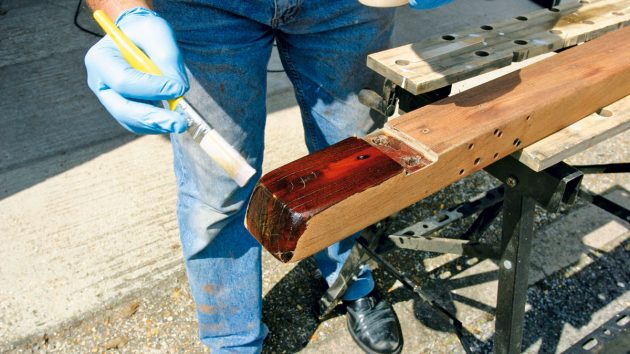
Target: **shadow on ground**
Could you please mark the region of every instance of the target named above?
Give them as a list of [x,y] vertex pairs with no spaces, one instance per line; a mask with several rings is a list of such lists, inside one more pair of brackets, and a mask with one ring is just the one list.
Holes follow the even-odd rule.
[[[271,353],[278,349],[289,353],[296,352],[305,347],[309,343],[319,324],[316,314],[317,301],[325,290],[325,283],[315,265],[314,260],[307,259],[302,261],[294,268],[277,284],[267,293],[263,300],[263,321],[269,328],[269,334],[265,341],[263,353]],[[336,311],[335,315],[341,313]]]
[[[582,253],[571,254],[571,262],[552,274],[529,286],[524,326],[523,351],[536,345],[540,353],[553,353],[559,351],[560,337],[567,325],[579,329],[588,325],[596,313],[626,293],[630,278],[627,266],[630,262],[630,241],[626,241],[607,252],[580,244]],[[310,259],[300,263],[279,282],[264,298],[263,318],[270,329],[270,334],[265,344],[265,352],[295,352],[307,347],[319,324],[314,309],[325,288],[314,264]],[[386,256],[387,260],[416,282],[440,305],[459,318],[470,317],[457,312],[456,302],[474,308],[482,322],[493,322],[495,308],[472,296],[468,296],[457,290],[477,286],[489,286],[487,293],[496,293],[496,281],[498,277],[497,267],[492,270],[475,271],[474,267],[481,262],[477,258],[457,257],[427,272],[422,263],[436,257],[436,253],[395,250]],[[455,333],[454,328],[409,289],[401,287],[393,288],[396,279],[378,268],[374,273],[378,289],[392,304],[413,300],[413,310],[416,320],[434,331]],[[474,352],[492,352],[492,332],[483,332],[478,323],[468,323],[463,319],[463,342]],[[558,251],[572,250],[569,244],[581,241],[581,237],[595,231],[601,224],[594,225],[588,230],[581,230],[559,240]],[[488,239],[497,238],[501,228],[490,228]],[[343,315],[344,311],[339,305],[331,317]],[[465,231],[465,222],[453,228]],[[584,264],[584,257],[588,258],[587,265],[582,267],[578,263]],[[424,205],[415,205],[416,210]],[[567,214],[571,209],[561,211]],[[456,230],[447,233],[457,234]],[[495,220],[495,226],[501,221]]]

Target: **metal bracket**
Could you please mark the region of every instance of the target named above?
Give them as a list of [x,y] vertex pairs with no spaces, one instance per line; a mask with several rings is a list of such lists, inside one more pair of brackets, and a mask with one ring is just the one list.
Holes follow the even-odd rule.
[[590,165],[573,165],[573,167],[581,171],[585,174],[598,174],[621,173],[630,173],[630,163],[626,162],[621,163],[600,164]]
[[[609,199],[604,196],[593,193],[584,188],[580,188],[579,193],[579,197],[608,212],[630,223],[630,210],[627,208]],[[573,167],[579,170],[585,174],[601,174],[622,173],[626,173],[630,172],[630,163],[626,162],[622,163],[600,164],[596,165],[574,165]]]
[[550,212],[556,212],[559,208],[561,203],[570,205],[575,202],[583,176],[582,172],[563,162],[561,162],[542,171],[538,172],[533,171],[510,156],[500,160],[485,168],[485,170],[511,188],[515,188],[525,195],[532,198],[541,206]]
[[619,313],[600,327],[585,337],[563,353],[569,354],[604,353],[626,353],[630,347],[630,337],[628,330],[630,327],[630,309],[626,308],[625,310]]
[[398,94],[402,90],[390,80],[385,80],[383,86],[383,94],[382,96],[370,89],[361,89],[358,95],[359,101],[363,104],[387,117],[392,116],[395,112],[396,105],[398,101]]
[[[467,202],[461,204],[456,207],[444,210],[435,216],[427,219],[401,230],[388,238],[399,248],[465,255],[469,256],[495,259],[499,257],[498,251],[488,246],[469,240],[484,232],[500,211],[503,199],[504,187],[501,186]],[[477,212],[481,212],[465,233],[456,238],[426,237],[457,220],[471,216]]]
[[382,90],[383,92],[382,96],[370,89],[361,89],[357,97],[361,103],[382,114],[387,117],[391,116],[395,113],[396,105],[398,105],[400,114],[409,112],[442,99],[448,97],[451,91],[451,85],[446,86],[435,90],[417,95],[413,95],[388,79],[385,79]]

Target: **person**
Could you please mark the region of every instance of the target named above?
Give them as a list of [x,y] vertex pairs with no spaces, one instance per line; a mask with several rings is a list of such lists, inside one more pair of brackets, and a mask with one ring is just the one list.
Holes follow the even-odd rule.
[[[264,137],[267,64],[275,41],[285,71],[292,83],[301,112],[308,151],[313,152],[352,135],[364,135],[384,121],[357,100],[359,89],[372,86],[379,79],[365,67],[366,55],[389,47],[395,9],[367,7],[356,0],[257,0],[227,1],[213,0],[179,1],[154,0],[151,6],[143,0],[87,0],[90,8],[103,10],[161,69],[163,76],[144,74],[131,68],[109,37],[105,36],[88,51],[85,58],[89,86],[107,110],[123,127],[137,134],[170,134],[177,182],[177,216],[187,275],[198,318],[200,340],[214,352],[259,352],[268,331],[262,320],[261,247],[243,226],[246,203],[260,172],[240,189],[200,148],[185,131],[188,123],[182,112],[163,109],[156,102],[183,95],[226,140],[240,152],[257,171],[261,171]],[[397,353],[402,350],[403,340],[398,320],[391,306],[377,296],[370,270],[364,268],[342,298],[348,309],[348,326],[354,340],[367,353]],[[334,281],[354,242],[353,236],[315,254],[315,261],[329,285]],[[411,5],[417,8],[431,8],[451,0],[414,0]]]

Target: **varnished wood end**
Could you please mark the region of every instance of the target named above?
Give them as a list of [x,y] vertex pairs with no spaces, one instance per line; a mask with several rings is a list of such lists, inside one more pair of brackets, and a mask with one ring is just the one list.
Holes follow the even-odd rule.
[[[403,171],[402,166],[378,149],[358,138],[349,138],[328,148],[297,160],[271,172],[262,177],[252,195],[246,215],[246,227],[261,244],[278,259],[283,262],[297,261],[313,253],[311,248],[307,255],[298,248],[300,238],[308,227],[309,220],[315,215],[355,194],[377,185]],[[337,241],[323,240],[308,240],[309,245],[321,245],[320,250]]]

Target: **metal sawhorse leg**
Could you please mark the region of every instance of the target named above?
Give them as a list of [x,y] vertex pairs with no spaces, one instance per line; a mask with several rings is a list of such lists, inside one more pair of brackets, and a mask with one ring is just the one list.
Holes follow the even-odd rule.
[[[366,230],[358,240],[340,274],[338,279],[320,299],[320,318],[325,317],[335,306],[361,266],[369,261],[375,262],[435,309],[436,313],[447,318],[454,326],[467,352],[471,350],[463,340],[461,322],[422,291],[420,287],[380,256],[395,247],[496,259],[499,265],[499,278],[494,345],[494,353],[519,353],[522,339],[524,311],[527,293],[529,261],[532,239],[534,210],[536,203],[550,211],[557,211],[561,203],[572,204],[577,196],[583,173],[562,162],[541,172],[535,172],[508,156],[485,169],[506,185],[488,192],[482,197],[441,213],[427,220],[417,223],[386,237],[381,227],[375,225]],[[460,239],[425,237],[456,220],[478,213],[480,214],[467,232]],[[501,210],[503,214],[502,236],[499,246],[482,244],[472,240],[484,231]]]

